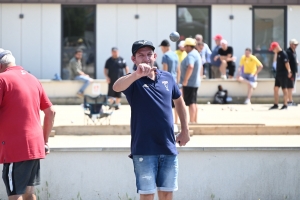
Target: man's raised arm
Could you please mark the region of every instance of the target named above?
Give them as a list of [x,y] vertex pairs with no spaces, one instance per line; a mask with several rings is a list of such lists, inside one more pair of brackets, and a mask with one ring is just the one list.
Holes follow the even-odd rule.
[[136,72],[131,73],[133,74],[129,74],[120,78],[115,82],[113,86],[113,90],[117,92],[121,92],[125,90],[135,81],[141,77],[138,77],[136,73]]

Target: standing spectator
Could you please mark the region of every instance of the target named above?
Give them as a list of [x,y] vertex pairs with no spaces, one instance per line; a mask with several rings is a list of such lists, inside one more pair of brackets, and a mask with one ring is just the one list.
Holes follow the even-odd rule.
[[81,60],[82,58],[83,52],[81,49],[77,49],[75,52],[74,57],[70,60],[69,65],[69,67],[72,81],[73,80],[79,80],[84,82],[83,86],[81,87],[77,93],[77,96],[82,98],[84,96],[84,92],[85,90],[93,79],[90,78],[88,74],[85,74],[82,70],[82,64]]
[[[10,51],[6,50],[0,49],[0,136],[1,145],[0,146],[0,162],[3,166],[2,176],[9,200],[25,199],[23,200],[36,199],[33,187],[40,184],[40,159],[44,159],[46,153],[50,153],[51,150],[45,151],[46,146],[48,150],[48,138],[52,129],[55,112],[50,101],[47,96],[40,82],[32,75],[26,71],[20,66],[16,66],[14,57]],[[40,118],[40,109],[45,113],[43,129],[42,129]]]
[[[105,73],[107,84],[108,82],[108,94],[106,94],[110,97],[115,98],[115,102],[111,101],[111,104],[115,103],[116,105],[115,109],[119,109],[120,102],[121,98],[121,92],[116,92],[113,90],[113,86],[116,81],[121,77],[129,73],[129,69],[127,65],[125,60],[121,57],[119,56],[119,52],[117,47],[113,47],[111,51],[112,56],[108,59],[107,60],[105,64],[104,75]],[[124,71],[125,69],[125,73],[124,75]]]
[[[240,60],[240,65],[238,71],[238,77],[237,79],[238,81],[246,83],[248,87],[247,98],[244,103],[245,104],[251,104],[251,100],[250,100],[254,89],[257,87],[257,83],[256,81],[258,73],[262,70],[263,66],[261,62],[253,55],[250,53],[252,52],[250,48],[246,48],[245,53]],[[243,67],[243,73],[241,72],[242,70]]]
[[174,52],[177,54],[179,61],[179,66],[183,60],[187,55],[186,51],[185,50],[184,45],[185,41],[180,41],[178,45],[178,47],[179,49]]
[[[180,72],[178,64],[178,57],[175,52],[171,51],[170,44],[168,40],[163,40],[160,45],[162,51],[164,55],[163,54],[162,61],[162,67],[164,71],[168,71],[172,76],[173,77],[176,84],[180,83],[179,82],[180,76]],[[175,121],[176,125],[178,122],[178,115],[175,109],[174,108]],[[173,100],[172,101],[172,108],[176,107],[175,106]]]
[[[137,191],[140,195],[140,199],[145,200],[153,200],[155,192],[158,191],[158,198],[161,200],[171,200],[173,197],[173,192],[178,190],[178,162],[176,144],[177,141],[180,146],[184,146],[190,139],[184,103],[178,87],[170,73],[156,69],[153,65],[157,56],[154,52],[155,48],[151,41],[141,40],[133,43],[132,48],[132,60],[137,66],[137,70],[126,76],[119,78],[115,83],[113,87],[115,91],[124,93],[131,107],[131,153],[129,157],[133,159],[134,170],[136,178]],[[181,132],[176,138],[174,134],[172,109],[171,102],[173,98],[175,107],[179,115],[181,124]]]
[[297,106],[297,103],[293,102],[293,98],[292,95],[294,88],[295,82],[297,77],[298,69],[298,63],[297,58],[296,49],[298,45],[298,41],[296,39],[292,39],[290,42],[290,46],[286,51],[286,52],[288,56],[290,67],[292,72],[292,76],[289,80],[288,78],[288,86],[287,84],[288,92],[288,106]]
[[[202,62],[202,63],[206,63],[206,61],[205,57],[202,56],[201,52],[203,51],[204,47],[204,43],[202,42],[197,42],[196,47],[195,47],[198,52],[199,52]],[[206,75],[205,75],[203,67],[205,65],[202,65],[200,75],[204,80],[206,77]]]
[[203,73],[204,77],[208,77],[210,80],[211,76],[211,61],[210,57],[212,53],[210,49],[207,44],[203,42],[203,36],[199,34],[198,33],[195,37],[197,43],[203,43],[203,48],[201,52],[200,53],[202,58],[203,64]]
[[284,95],[284,104],[281,109],[282,110],[287,110],[288,93],[287,89],[288,85],[288,78],[292,78],[292,72],[290,67],[287,52],[283,51],[279,44],[276,42],[272,42],[269,50],[272,51],[277,54],[276,69],[275,85],[274,90],[274,105],[269,110],[278,109],[279,95],[279,87],[281,87]]
[[186,38],[185,41],[185,49],[188,54],[186,58],[182,61],[181,66],[181,71],[180,82],[182,83],[183,87],[183,95],[186,106],[189,106],[189,110],[190,120],[191,123],[196,123],[197,121],[197,92],[201,82],[200,75],[202,64],[201,58],[199,52],[195,49],[196,43],[196,41],[192,38]]
[[221,47],[218,51],[219,56],[215,56],[214,60],[216,61],[219,58],[221,61],[220,70],[221,74],[221,78],[226,80],[227,79],[226,72],[226,68],[229,70],[228,75],[230,79],[232,79],[234,75],[235,69],[235,62],[234,64],[235,59],[233,56],[233,49],[230,45],[229,47],[227,41],[223,39],[220,43],[221,43]]
[[217,34],[214,38],[216,45],[212,52],[212,53],[210,57],[211,63],[211,74],[213,79],[218,78],[222,77],[221,76],[220,69],[221,62],[219,58],[218,58],[215,60],[214,58],[219,54],[218,52],[221,47],[220,42],[222,40],[222,36],[219,34]]

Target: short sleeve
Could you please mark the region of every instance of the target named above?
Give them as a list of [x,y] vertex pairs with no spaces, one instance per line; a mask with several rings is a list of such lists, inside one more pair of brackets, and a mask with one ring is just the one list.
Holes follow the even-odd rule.
[[222,49],[220,47],[218,50],[218,54],[221,55],[222,53]]
[[262,66],[262,63],[258,60],[256,56],[253,56],[253,58],[256,64],[256,66]]
[[4,81],[0,79],[0,106],[1,106],[4,96],[4,89],[5,85],[4,87]]
[[189,65],[193,65],[194,67],[195,60],[194,56],[190,55],[188,55],[187,58],[187,67]]
[[234,55],[233,54],[233,48],[232,47],[228,47],[228,54]]
[[162,64],[165,64],[163,63],[167,64],[167,56],[165,55],[163,55],[162,60]]
[[110,60],[107,60],[105,64],[105,69],[108,69],[109,68],[108,61]]
[[123,59],[122,58],[123,68],[126,68],[127,64],[126,65],[126,61],[127,60]]
[[178,99],[181,95],[181,94],[180,90],[178,86],[175,82],[173,78],[172,79],[173,86],[172,91],[172,99]]
[[289,60],[288,56],[286,52],[283,52],[282,55],[282,59],[284,62],[285,63],[289,62]]
[[52,106],[52,104],[43,88],[41,84],[40,85],[41,94],[40,97],[40,110],[44,110]]

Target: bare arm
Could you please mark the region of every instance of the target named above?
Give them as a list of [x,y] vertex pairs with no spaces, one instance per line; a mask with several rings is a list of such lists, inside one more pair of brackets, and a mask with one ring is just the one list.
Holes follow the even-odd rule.
[[163,69],[164,71],[168,71],[168,65],[165,63],[163,63]]
[[45,115],[44,118],[43,131],[45,145],[46,144],[48,143],[48,139],[50,134],[53,127],[55,114],[56,113],[53,107],[53,106],[50,107],[44,110],[43,111]]
[[177,70],[177,84],[179,84],[180,80],[180,74],[181,76],[180,72],[181,73],[180,69],[180,65],[178,65]]
[[188,65],[185,76],[183,82],[183,86],[186,86],[189,79],[192,74],[194,66],[190,64],[191,65]]
[[261,66],[258,66],[257,71],[255,74],[255,76],[257,76],[259,72],[263,69],[263,65],[259,65]]
[[288,77],[290,78],[292,76],[291,69],[288,61],[287,63],[286,61],[285,66],[288,72]]
[[181,127],[181,132],[176,139],[176,142],[179,142],[180,147],[181,146],[185,146],[186,144],[190,139],[189,133],[189,129],[187,120],[187,116],[185,106],[184,100],[183,99],[181,95],[179,98],[174,100],[175,108],[177,112],[180,119]]

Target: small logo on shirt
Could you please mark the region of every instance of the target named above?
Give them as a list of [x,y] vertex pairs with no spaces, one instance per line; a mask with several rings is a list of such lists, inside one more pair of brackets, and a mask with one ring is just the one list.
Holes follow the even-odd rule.
[[24,75],[28,73],[24,70],[21,70],[21,74]]
[[141,87],[148,88],[150,87],[146,84],[145,84]]
[[162,85],[163,83],[167,91],[169,91],[168,86],[168,81],[162,81]]

